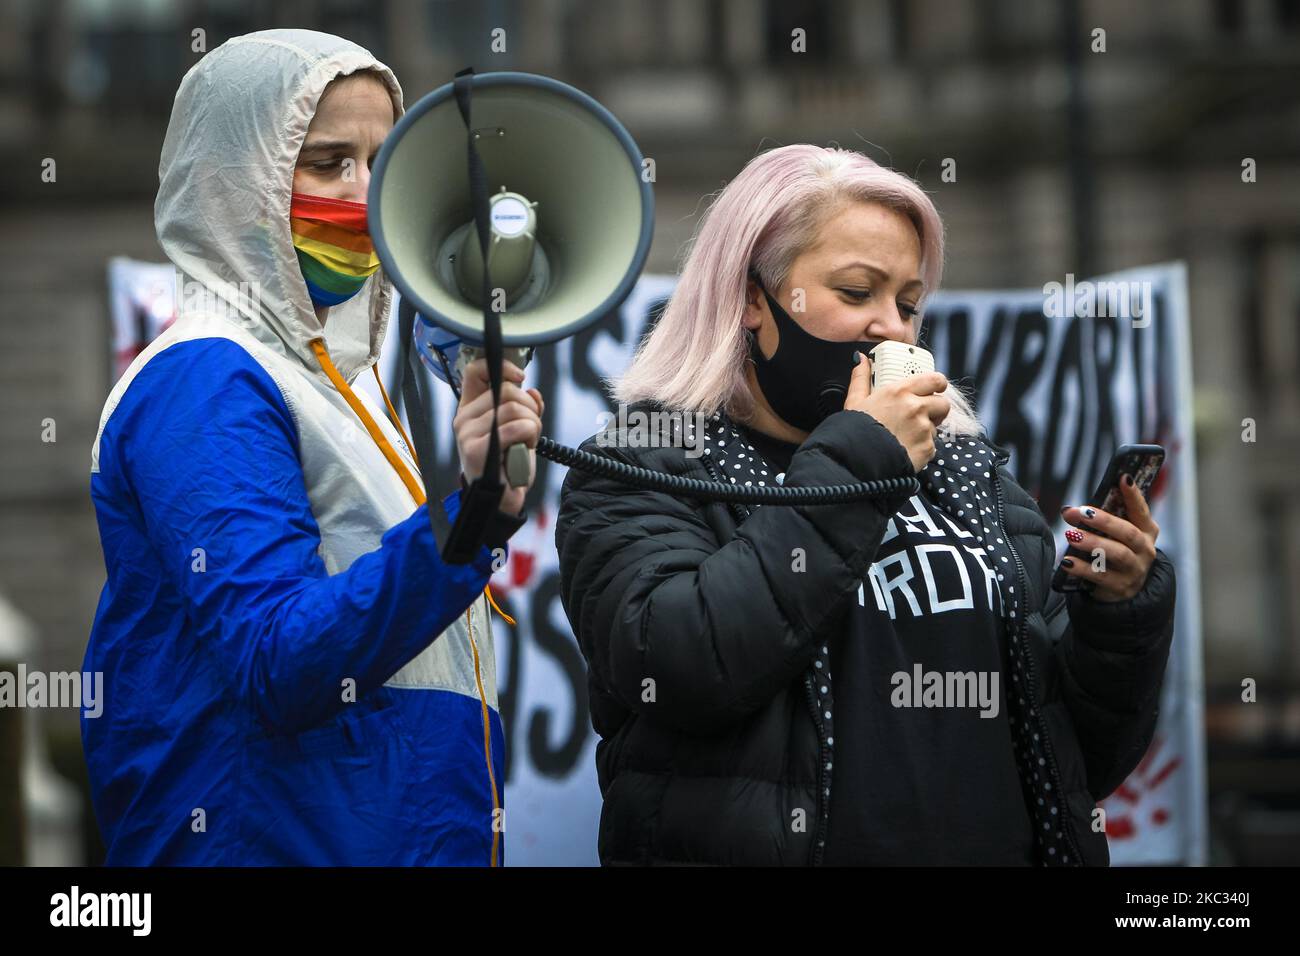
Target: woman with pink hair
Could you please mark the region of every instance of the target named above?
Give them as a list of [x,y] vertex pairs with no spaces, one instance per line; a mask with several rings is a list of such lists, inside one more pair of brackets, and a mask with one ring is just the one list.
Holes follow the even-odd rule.
[[[731,505],[646,491],[572,470],[565,481],[556,531],[563,603],[587,663],[603,807],[598,848],[603,863],[1107,865],[1110,858],[1093,810],[1132,770],[1149,744],[1173,628],[1175,575],[1140,491],[1124,487],[1129,521],[1093,508],[1066,508],[1065,519],[1100,532],[1067,531],[1075,548],[1106,553],[1105,572],[1077,560],[1067,571],[1093,588],[1064,594],[1049,589],[1055,554],[1048,523],[1005,467],[1009,455],[989,442],[966,395],[936,371],[871,388],[870,341],[918,342],[923,302],[940,284],[944,229],[933,203],[913,181],[850,150],[793,145],[760,154],[715,198],[690,246],[674,297],[611,392],[629,411],[584,444],[632,465],[729,484],[815,487],[914,476],[922,488],[837,505]],[[625,423],[636,410],[696,416],[677,447],[647,447]],[[848,377],[842,409],[826,408],[823,385]]]

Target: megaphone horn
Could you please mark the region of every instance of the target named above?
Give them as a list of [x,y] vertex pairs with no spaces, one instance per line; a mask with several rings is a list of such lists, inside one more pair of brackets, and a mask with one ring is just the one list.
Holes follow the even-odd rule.
[[[653,233],[653,196],[636,143],[610,112],[584,92],[549,77],[519,72],[494,72],[472,76],[474,144],[483,162],[490,197],[488,266],[493,301],[485,304],[500,314],[503,345],[537,346],[574,334],[619,308],[644,268]],[[465,125],[458,110],[452,82],[420,99],[395,126],[378,154],[369,191],[370,230],[387,274],[424,320],[445,329],[470,346],[484,342],[483,302],[479,301],[483,263],[477,240],[470,190]]]

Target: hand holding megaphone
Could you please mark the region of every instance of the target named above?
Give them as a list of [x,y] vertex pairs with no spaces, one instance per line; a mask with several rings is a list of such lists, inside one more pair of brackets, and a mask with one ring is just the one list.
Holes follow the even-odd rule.
[[[529,462],[527,483],[513,488],[506,474],[506,455],[502,459],[501,476],[506,489],[499,506],[501,512],[514,515],[522,511],[525,496],[535,477],[535,450],[541,432],[544,401],[539,389],[523,389],[524,371],[511,362],[505,361],[502,366],[502,386],[497,418],[500,445],[504,451],[517,443],[527,447]],[[480,357],[466,365],[462,378],[460,402],[453,423],[461,466],[467,482],[471,483],[483,473],[493,416],[493,404],[486,359]]]

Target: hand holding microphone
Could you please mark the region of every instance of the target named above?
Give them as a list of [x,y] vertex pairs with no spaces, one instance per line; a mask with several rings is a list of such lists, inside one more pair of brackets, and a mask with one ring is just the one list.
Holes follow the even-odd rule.
[[[498,432],[502,454],[501,479],[506,489],[499,506],[501,512],[514,516],[522,511],[524,499],[535,478],[535,451],[541,432],[541,417],[545,402],[537,388],[523,390],[524,372],[512,362],[504,361],[498,415]],[[462,471],[467,482],[472,482],[483,473],[492,423],[492,397],[486,359],[480,358],[466,365],[461,384],[461,398],[453,424]],[[517,488],[511,487],[505,473],[505,450],[515,443],[524,443],[530,451],[528,484]]]
[[947,388],[948,381],[942,373],[932,371],[913,375],[872,388],[872,359],[856,351],[854,368],[843,407],[868,413],[887,428],[907,451],[915,471],[920,472],[936,453],[935,439],[936,430],[949,413],[951,402],[940,394]]

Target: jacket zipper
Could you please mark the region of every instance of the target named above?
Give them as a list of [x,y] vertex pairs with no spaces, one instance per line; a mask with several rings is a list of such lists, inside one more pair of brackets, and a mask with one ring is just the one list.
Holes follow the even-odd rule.
[[810,673],[804,672],[804,684],[807,700],[818,737],[817,811],[818,815],[812,850],[812,865],[817,866],[822,864],[829,819],[829,796],[827,792],[825,771],[829,756],[828,752],[829,746],[819,714]]
[[[1050,772],[1057,790],[1057,800],[1062,809],[1062,829],[1073,852],[1078,865],[1083,865],[1083,858],[1075,838],[1074,825],[1051,740],[1044,716],[1040,713],[1034,722],[1039,726]],[[997,499],[999,527],[1016,564],[1017,582],[1021,589],[1022,599],[1026,594],[1024,569],[1012,540],[1012,536],[1006,531],[1001,480],[996,468],[1010,459],[1007,453],[998,453],[998,460],[993,471],[993,480]],[[1032,649],[1027,641],[1023,641],[1027,613],[1022,613],[1017,621],[1016,636],[1020,639],[1026,662],[1026,675],[1031,705],[1041,711],[1041,706],[1038,702],[1036,667]]]
[[[803,678],[806,700],[818,739],[817,802],[817,819],[811,856],[812,866],[822,865],[825,841],[829,820],[829,797],[823,795],[827,789],[825,771],[828,756],[829,744],[820,717],[812,682],[811,671],[806,671]],[[730,507],[739,524],[753,512],[751,508],[732,502]],[[708,455],[700,458],[712,479],[722,484],[723,478],[714,467]]]

